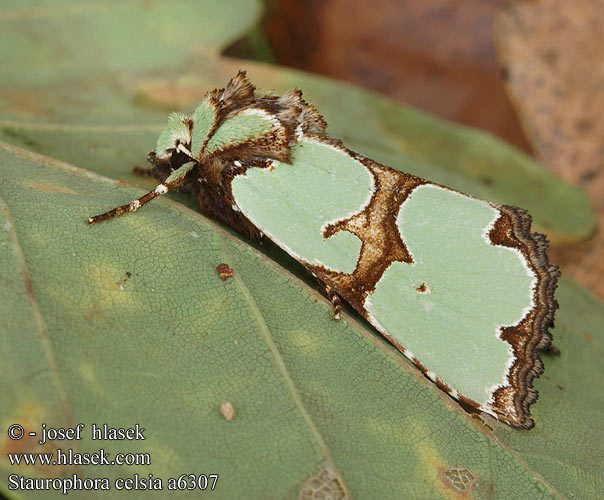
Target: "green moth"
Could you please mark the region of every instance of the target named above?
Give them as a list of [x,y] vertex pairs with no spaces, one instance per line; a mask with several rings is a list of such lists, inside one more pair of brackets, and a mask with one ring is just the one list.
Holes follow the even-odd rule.
[[202,212],[252,237],[267,237],[291,255],[323,283],[338,318],[341,296],[444,391],[462,403],[515,427],[528,429],[535,425],[528,409],[538,396],[531,383],[544,370],[537,351],[549,348],[556,301],[554,297],[559,271],[547,261],[545,236],[530,231],[531,218],[524,210],[480,200],[388,167],[347,149],[340,141],[325,135],[326,123],[314,107],[303,100],[298,89],[279,95],[256,96],[254,87],[242,71],[223,88],[208,93],[191,117],[172,112],[153,152],[149,153],[150,173],[162,182],[152,191],[130,203],[89,219],[89,224],[137,210],[156,197],[176,188],[196,196]]

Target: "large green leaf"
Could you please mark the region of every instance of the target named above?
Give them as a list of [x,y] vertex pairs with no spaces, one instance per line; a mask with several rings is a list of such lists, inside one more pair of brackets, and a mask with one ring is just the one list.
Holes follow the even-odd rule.
[[[0,305],[3,378],[1,424],[3,429],[16,422],[36,431],[42,422],[55,426],[87,425],[83,440],[74,444],[78,451],[150,452],[151,467],[9,468],[6,451],[39,451],[31,437],[16,442],[4,437],[1,459],[3,477],[15,472],[26,476],[72,474],[110,478],[152,474],[165,480],[186,473],[220,473],[215,498],[296,498],[306,480],[326,469],[353,498],[453,498],[467,494],[475,498],[597,498],[604,486],[600,469],[603,397],[601,376],[604,305],[570,282],[563,281],[558,295],[561,304],[554,336],[562,357],[545,356],[546,374],[535,382],[541,398],[533,408],[537,427],[530,431],[518,431],[488,419],[494,430],[466,414],[359,318],[348,317],[334,323],[329,305],[313,290],[255,250],[191,210],[168,200],[157,200],[138,213],[95,226],[86,225],[87,216],[140,194],[141,190],[5,144],[0,146]],[[98,442],[87,438],[91,423],[128,427],[138,423],[145,428],[145,442]],[[223,283],[215,268],[222,262],[234,269],[235,276]],[[231,402],[237,415],[229,422],[218,411],[223,402]],[[87,497],[83,492],[70,494],[70,498]]]
[[447,123],[374,94],[322,78],[245,61],[224,60],[217,57],[219,51],[255,24],[261,9],[256,1],[232,0],[224,2],[202,1],[150,2],[146,0],[131,0],[124,2],[63,2],[47,4],[13,2],[0,11],[0,58],[3,76],[0,85],[0,139],[60,159],[111,177],[139,183],[130,174],[133,165],[143,163],[165,121],[168,110],[179,108],[190,113],[206,90],[222,86],[240,69],[248,69],[252,80],[265,90],[273,89],[280,92],[297,85],[326,116],[332,135],[342,137],[349,147],[392,166],[489,200],[529,208],[539,229],[558,239],[573,240],[584,238],[593,230],[594,222],[589,203],[581,191],[561,182],[525,155],[484,133]]

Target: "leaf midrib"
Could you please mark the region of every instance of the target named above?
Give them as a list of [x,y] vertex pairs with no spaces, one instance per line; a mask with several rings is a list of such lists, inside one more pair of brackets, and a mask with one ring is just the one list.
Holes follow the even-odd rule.
[[[233,278],[248,304],[259,329],[262,334],[273,359],[296,406],[299,412],[302,416],[321,452],[325,460],[330,467],[342,480],[340,484],[346,489],[347,496],[350,498],[350,493],[323,437],[303,403],[301,396],[288,370],[284,360],[280,353],[271,331],[264,318],[262,313],[249,289],[243,280],[240,273],[235,273]],[[220,243],[220,247],[224,260],[229,266],[232,265],[232,257],[226,244],[225,237],[221,234]]]
[[3,213],[5,220],[10,224],[7,229],[9,239],[12,244],[14,255],[19,263],[24,286],[28,300],[32,310],[37,329],[49,366],[56,389],[59,397],[61,410],[69,426],[73,427],[73,417],[69,405],[66,390],[58,366],[55,350],[49,335],[47,327],[35,296],[33,284],[24,255],[21,249],[16,232],[16,227],[9,208],[4,200],[0,195],[0,209]]

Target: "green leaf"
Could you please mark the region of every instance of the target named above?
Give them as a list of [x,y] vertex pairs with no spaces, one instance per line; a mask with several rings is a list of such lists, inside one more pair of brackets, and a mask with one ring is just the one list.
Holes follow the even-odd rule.
[[451,124],[372,93],[319,77],[247,61],[221,60],[217,53],[254,26],[260,14],[259,3],[240,0],[198,2],[181,0],[168,3],[131,0],[124,2],[92,2],[20,7],[21,2],[13,2],[0,11],[0,60],[4,77],[0,87],[0,139],[115,178],[141,183],[131,175],[132,165],[142,164],[164,126],[168,110],[193,111],[206,91],[223,85],[240,69],[247,69],[252,80],[264,90],[282,92],[297,85],[328,119],[330,134],[343,138],[349,147],[389,165],[490,201],[528,208],[538,228],[559,240],[582,240],[594,230],[594,220],[588,200],[581,191],[560,181],[529,157],[485,133]]
[[[15,422],[37,432],[42,422],[58,427],[86,423],[84,439],[73,444],[77,451],[140,452],[151,454],[152,467],[103,466],[72,468],[9,467],[6,452],[39,451],[33,438],[3,441],[1,472],[34,476],[129,477],[150,472],[164,480],[187,473],[220,473],[214,498],[296,498],[306,481],[325,469],[352,498],[454,498],[470,491],[473,498],[597,498],[604,486],[600,469],[603,401],[602,381],[604,305],[576,285],[563,280],[558,296],[561,304],[553,337],[563,356],[545,356],[546,373],[535,382],[541,398],[533,409],[537,427],[523,432],[489,420],[493,430],[467,415],[356,315],[334,323],[329,305],[316,292],[255,250],[191,210],[169,200],[157,200],[137,213],[88,227],[86,217],[141,194],[140,190],[6,144],[0,146],[0,306],[3,379],[1,416],[4,429]],[[146,441],[91,441],[90,424],[130,427],[137,423],[145,428]],[[234,277],[222,282],[215,268],[222,262],[234,269]],[[232,421],[225,420],[218,408],[229,401],[237,414]],[[71,492],[70,498],[87,498],[87,492]],[[143,497],[144,491],[131,492],[131,498]],[[42,448],[52,452],[56,443]]]
[[[168,2],[141,0],[99,0],[93,1],[49,0],[5,0],[0,11],[1,34],[0,59],[5,67],[12,68],[11,72],[3,74],[3,86],[14,91],[13,95],[5,96],[4,106],[11,110],[11,97],[22,97],[20,102],[12,102],[14,113],[21,114],[26,110],[27,98],[32,98],[49,111],[67,103],[75,107],[83,105],[71,91],[78,88],[83,93],[91,90],[98,82],[100,88],[106,88],[100,80],[112,80],[125,73],[132,75],[161,68],[166,76],[189,63],[194,54],[212,56],[237,39],[257,22],[261,13],[260,2],[256,0],[225,0],[218,2],[211,0],[175,0]],[[42,98],[29,94],[35,89],[61,93],[65,101],[44,102]],[[43,110],[38,108],[31,114],[39,114]],[[105,111],[109,117],[114,109]],[[104,96],[100,95],[96,102],[102,101]],[[67,81],[73,85],[65,87]]]

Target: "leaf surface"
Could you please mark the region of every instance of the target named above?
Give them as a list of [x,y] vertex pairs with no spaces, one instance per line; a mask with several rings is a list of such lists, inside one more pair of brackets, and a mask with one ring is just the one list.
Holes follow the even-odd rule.
[[[140,190],[5,144],[0,151],[0,246],[2,340],[2,367],[9,367],[3,388],[2,427],[18,422],[30,431],[44,422],[58,427],[86,423],[85,439],[75,444],[77,451],[150,452],[152,467],[63,467],[61,474],[112,478],[151,473],[165,480],[186,473],[221,473],[215,498],[295,498],[307,480],[325,469],[352,498],[456,498],[467,493],[474,498],[596,498],[603,486],[600,472],[601,448],[594,436],[601,435],[602,377],[604,306],[577,286],[563,280],[559,296],[561,305],[554,337],[562,357],[545,356],[546,374],[535,382],[541,398],[533,408],[537,428],[521,432],[489,420],[495,432],[467,415],[360,319],[345,316],[345,321],[334,322],[327,302],[278,265],[196,213],[168,200],[158,200],[136,214],[88,227],[86,217],[110,205],[139,196]],[[146,429],[146,441],[101,442],[88,439],[91,423],[127,428],[137,423]],[[31,438],[12,442],[4,435],[1,455],[3,474],[58,475],[55,468],[8,467],[7,451],[40,451]],[[235,271],[234,277],[222,282],[215,267],[223,262]],[[230,401],[237,416],[230,422],[221,415],[220,405]],[[83,492],[72,492],[73,499],[88,496]]]

